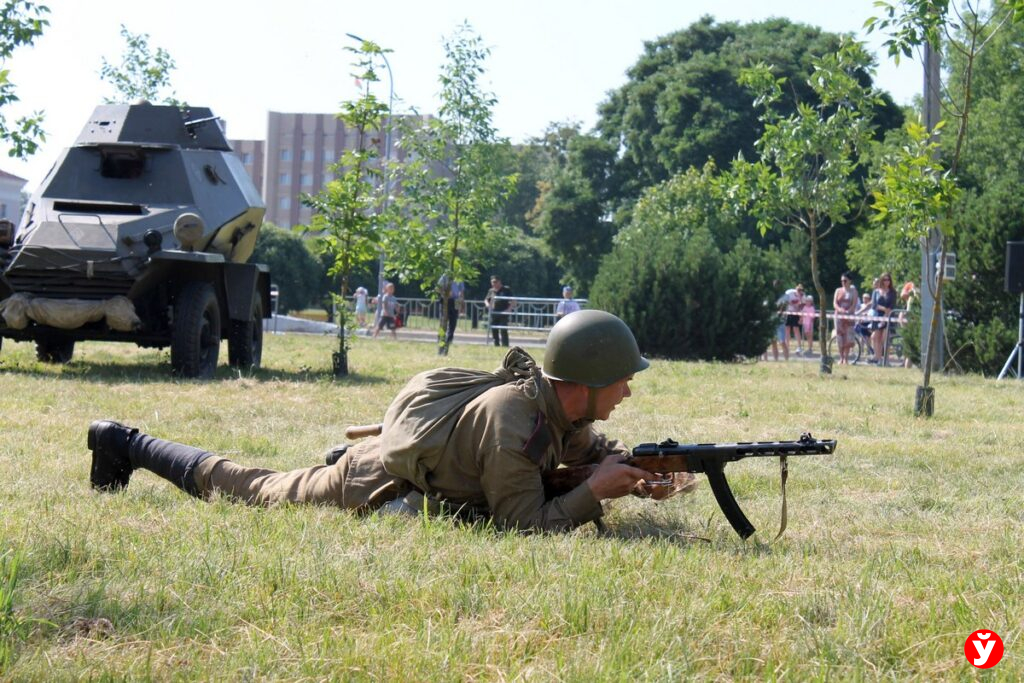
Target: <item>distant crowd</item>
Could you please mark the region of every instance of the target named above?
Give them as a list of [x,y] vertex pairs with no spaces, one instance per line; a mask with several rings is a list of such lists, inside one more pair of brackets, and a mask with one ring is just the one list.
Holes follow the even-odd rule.
[[[884,357],[892,325],[905,324],[905,314],[911,307],[918,293],[913,282],[907,281],[898,292],[895,288],[891,273],[885,272],[873,280],[870,293],[859,294],[849,273],[844,273],[840,278],[840,285],[834,291],[832,303],[833,334],[838,355],[837,363],[841,365],[850,363],[850,355],[859,337],[868,350],[868,363],[879,363]],[[818,315],[813,296],[805,292],[803,284],[796,284],[776,299],[775,305],[779,318],[776,333],[771,342],[771,352],[774,360],[779,360],[781,350],[783,359],[788,361],[791,353],[798,356],[813,354],[814,334]]]
[[[357,330],[370,334],[375,338],[385,329],[389,330],[393,338],[397,338],[396,331],[404,325],[403,310],[396,297],[394,283],[386,282],[381,297],[370,297],[368,290],[362,286],[357,287],[352,296]],[[512,314],[516,311],[517,303],[511,288],[503,282],[499,275],[491,275],[490,288],[483,300],[487,315],[487,323],[495,346],[509,347],[508,328]],[[444,355],[453,340],[458,318],[466,312],[466,288],[463,282],[451,280],[444,274],[437,283],[437,293],[439,298],[447,302],[446,314],[443,321],[443,338],[440,351]],[[570,314],[581,310],[581,305],[574,297],[574,289],[570,284],[561,288],[561,298],[555,305],[551,324]],[[372,324],[367,322],[372,309],[374,311]]]

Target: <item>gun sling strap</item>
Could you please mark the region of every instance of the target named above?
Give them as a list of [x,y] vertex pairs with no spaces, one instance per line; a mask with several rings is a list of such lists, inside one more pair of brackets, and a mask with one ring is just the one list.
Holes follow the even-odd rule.
[[783,455],[780,458],[780,475],[782,499],[780,517],[780,527],[778,532],[774,538],[773,542],[778,540],[783,534],[787,526],[788,521],[786,491],[786,484],[788,477],[788,463],[787,456]]

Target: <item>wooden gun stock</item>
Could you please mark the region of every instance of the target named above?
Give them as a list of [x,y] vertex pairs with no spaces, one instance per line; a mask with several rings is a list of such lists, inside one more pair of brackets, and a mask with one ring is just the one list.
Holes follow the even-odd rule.
[[373,424],[369,425],[356,425],[347,427],[345,431],[345,438],[351,440],[367,437],[380,435],[382,432],[382,424]]

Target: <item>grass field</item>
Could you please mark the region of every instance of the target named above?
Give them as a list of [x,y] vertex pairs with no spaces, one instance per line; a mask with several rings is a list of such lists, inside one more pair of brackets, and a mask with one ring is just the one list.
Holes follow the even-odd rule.
[[[123,494],[99,495],[88,488],[87,425],[100,416],[120,419],[155,435],[202,446],[246,463],[286,469],[314,464],[349,424],[378,421],[394,393],[412,373],[438,365],[433,345],[355,339],[348,380],[330,378],[331,337],[267,336],[263,370],[243,378],[223,367],[213,382],[172,381],[167,353],[111,344],[81,343],[70,365],[39,365],[29,344],[3,344],[0,372],[0,680],[112,679],[477,681],[534,680],[1024,680],[1023,429],[1024,383],[937,377],[936,417],[925,421],[910,416],[918,371],[854,366],[820,378],[815,363],[704,364],[657,361],[634,382],[634,394],[603,427],[630,444],[672,437],[681,442],[795,438],[805,431],[840,442],[835,455],[790,461],[788,532],[770,545],[779,517],[778,465],[770,461],[737,462],[727,469],[737,497],[760,532],[748,542],[739,541],[719,512],[706,482],[693,495],[656,504],[632,498],[614,502],[605,537],[589,526],[567,535],[515,535],[434,518],[359,517],[332,509],[308,507],[261,509],[192,499],[148,472],[139,472]],[[985,673],[967,664],[964,639],[981,628],[995,630],[1006,644],[1003,661]],[[500,362],[499,348],[455,346],[448,363],[490,369]]]

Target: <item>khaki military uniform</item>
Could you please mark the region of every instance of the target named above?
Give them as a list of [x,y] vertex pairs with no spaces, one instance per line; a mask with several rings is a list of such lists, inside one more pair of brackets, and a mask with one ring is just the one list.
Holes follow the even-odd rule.
[[595,463],[612,453],[628,454],[627,448],[596,433],[589,421],[569,422],[550,382],[535,368],[524,378],[487,389],[465,406],[440,456],[417,487],[412,481],[387,473],[380,458],[381,437],[373,437],[350,447],[335,465],[312,467],[289,472],[243,467],[221,457],[208,457],[197,466],[194,478],[200,494],[219,491],[256,505],[283,502],[332,504],[346,509],[373,510],[418,489],[431,501],[443,501],[450,509],[489,516],[502,528],[564,530],[601,517],[602,507],[586,484],[551,500],[545,499],[541,473],[562,464],[571,465]]

